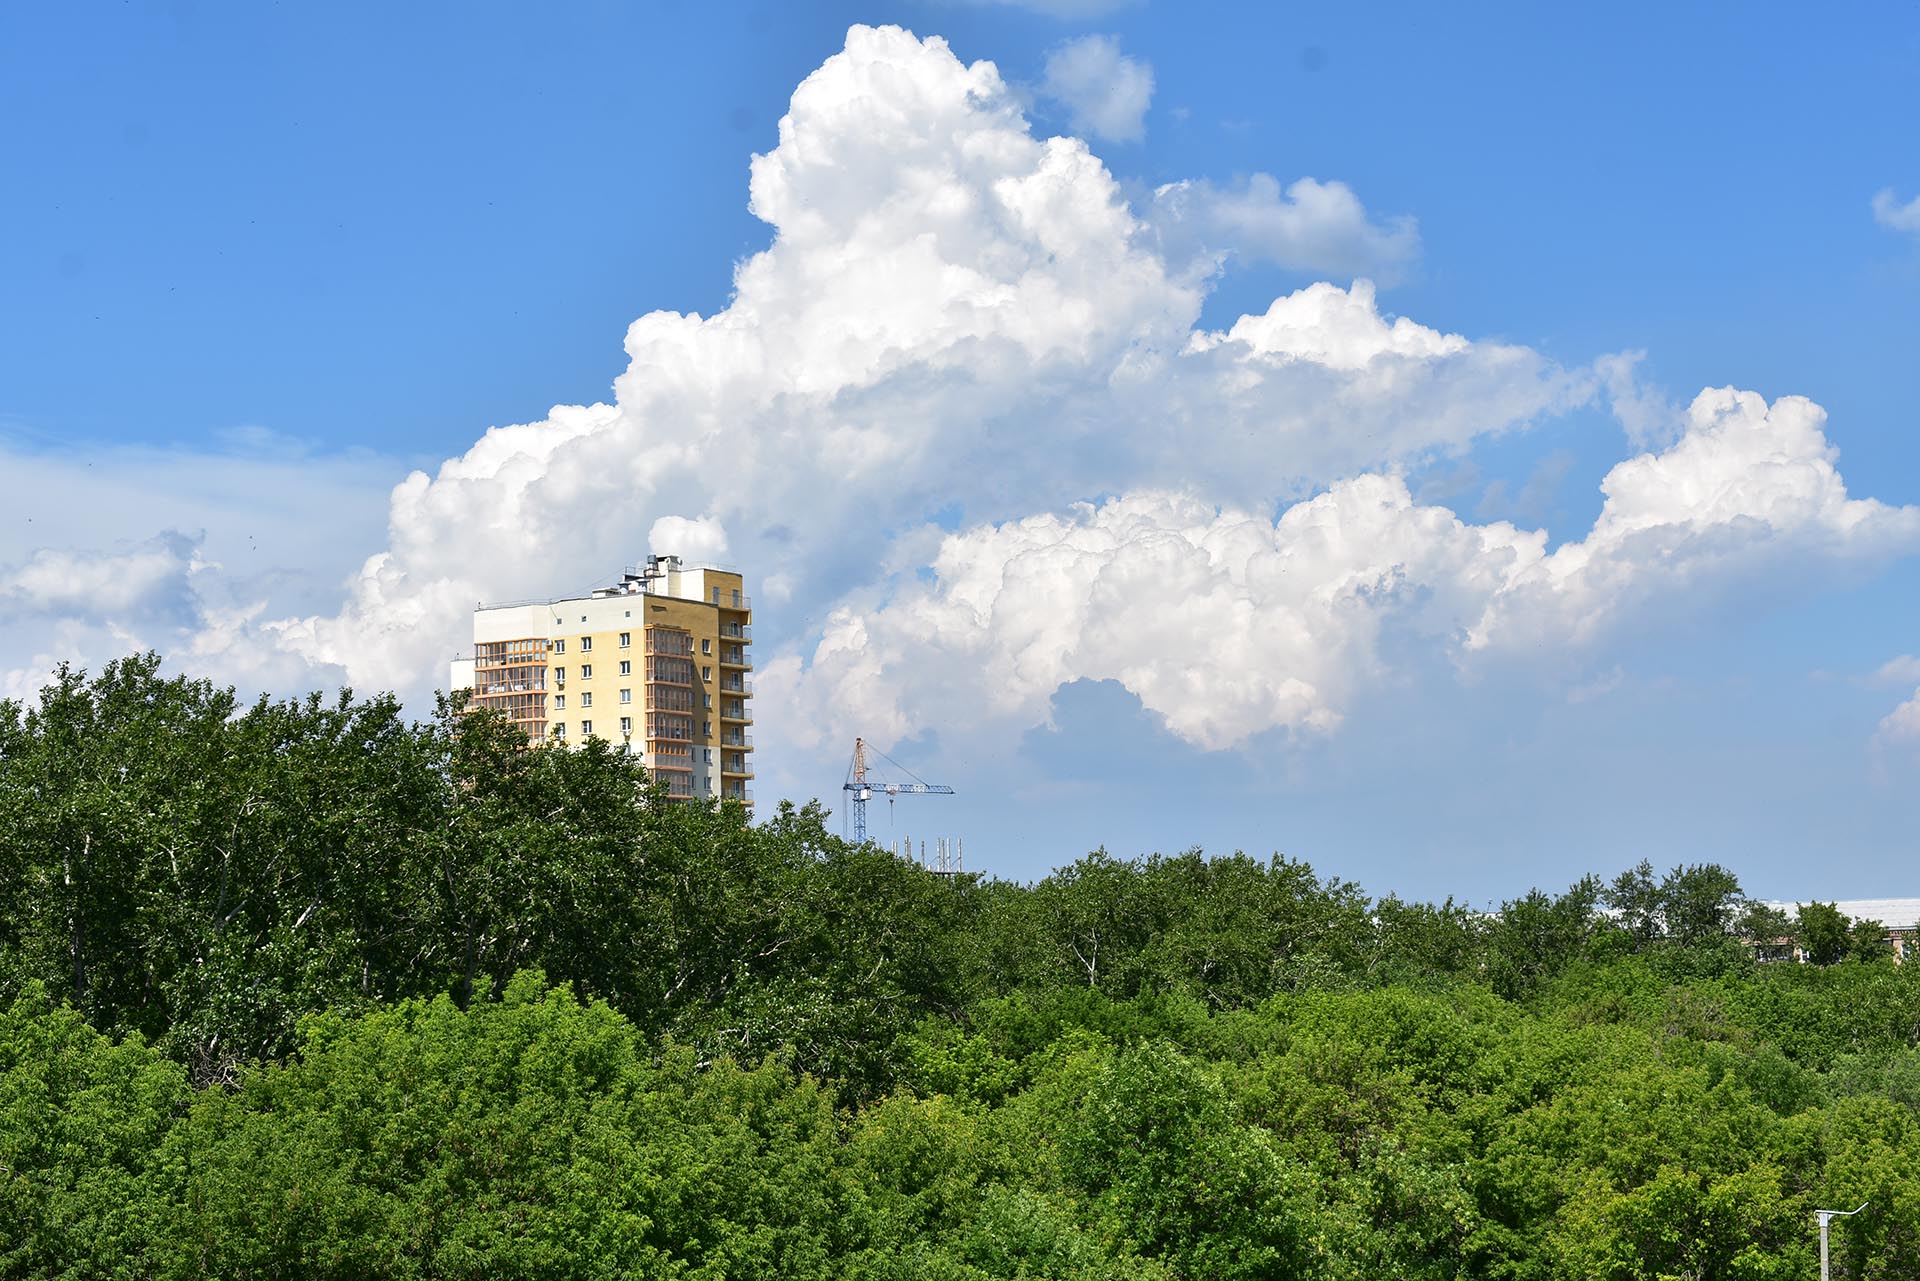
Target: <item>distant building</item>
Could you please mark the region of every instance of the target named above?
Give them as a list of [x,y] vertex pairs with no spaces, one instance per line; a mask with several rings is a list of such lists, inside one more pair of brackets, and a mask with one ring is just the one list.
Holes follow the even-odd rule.
[[469,706],[499,711],[535,740],[579,744],[592,737],[627,744],[639,752],[651,775],[675,797],[724,797],[751,804],[751,609],[740,574],[714,568],[685,568],[675,556],[650,556],[645,567],[627,570],[619,583],[576,597],[477,606],[473,617],[473,655],[454,660],[449,687],[473,691]]
[[[1875,921],[1884,927],[1886,941],[1897,961],[1905,961],[1920,945],[1920,898],[1896,898],[1892,899],[1848,900],[1832,901],[1832,906],[1851,921]],[[1789,959],[1805,961],[1801,949],[1789,938],[1764,943],[1761,959]],[[1780,910],[1792,921],[1796,919],[1801,902],[1769,901],[1764,905]]]

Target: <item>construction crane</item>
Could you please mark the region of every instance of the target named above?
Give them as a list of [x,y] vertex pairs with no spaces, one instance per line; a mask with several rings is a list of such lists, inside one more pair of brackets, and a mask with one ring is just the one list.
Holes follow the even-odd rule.
[[[848,794],[853,839],[858,842],[867,840],[867,801],[877,794],[885,795],[891,805],[899,795],[954,795],[954,789],[948,786],[927,783],[876,748],[871,747],[857,736],[847,778],[842,790]],[[910,778],[911,782],[880,781],[869,777],[868,753],[880,758]]]

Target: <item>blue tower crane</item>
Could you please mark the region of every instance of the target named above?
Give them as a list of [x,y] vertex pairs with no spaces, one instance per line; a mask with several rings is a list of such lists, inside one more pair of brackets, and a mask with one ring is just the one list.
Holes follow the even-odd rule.
[[[864,743],[864,739],[857,737],[849,770],[842,790],[848,794],[853,840],[863,842],[868,838],[867,803],[875,794],[885,795],[891,807],[896,797],[904,795],[954,795],[954,789],[944,785],[926,783],[886,754]],[[913,781],[907,782],[880,781],[869,777],[868,752],[887,762]]]

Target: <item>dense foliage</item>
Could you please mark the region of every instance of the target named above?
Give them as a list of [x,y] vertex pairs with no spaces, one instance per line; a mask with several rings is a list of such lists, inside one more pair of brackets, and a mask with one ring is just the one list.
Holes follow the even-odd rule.
[[[1813,1208],[1873,1206],[1835,1229],[1835,1276],[1920,1276],[1920,965],[1894,965],[1874,929],[1814,904],[1792,921],[1746,901],[1724,868],[1637,869],[1481,912],[1367,896],[1287,859],[1087,856],[1033,885],[945,878],[830,835],[820,809],[785,807],[756,826],[739,808],[668,804],[615,749],[529,750],[500,722],[453,712],[410,724],[390,699],[236,703],[210,685],[162,678],[152,657],[59,677],[32,709],[0,704],[0,1276],[1139,1278],[1787,1278],[1814,1274]],[[1761,964],[1794,941],[1818,964]]]

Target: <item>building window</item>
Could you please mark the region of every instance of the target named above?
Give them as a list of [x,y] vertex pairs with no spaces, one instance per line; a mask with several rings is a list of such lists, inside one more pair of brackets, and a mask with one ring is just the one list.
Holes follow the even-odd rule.
[[721,598],[721,589],[715,586],[712,590],[712,601],[716,606],[720,604]]
[[712,681],[712,670],[711,666],[702,666],[702,681]]
[[620,720],[620,730],[623,737],[630,737],[632,732],[632,721],[630,717],[622,717]]
[[565,710],[566,704],[566,697],[563,693],[554,695],[554,706],[555,710]]
[[593,675],[593,670],[591,664],[582,664],[580,670],[580,678],[583,680],[591,679]]
[[703,737],[711,737],[713,731],[711,719],[703,722]]
[[586,623],[588,620],[587,616],[582,615],[579,620],[583,623]]
[[631,632],[620,632],[618,639],[619,647],[626,648],[631,646]]
[[623,676],[627,676],[631,675],[631,660],[621,660],[619,663],[619,675]]
[[710,655],[712,652],[712,640],[704,637],[701,642],[701,653]]
[[564,739],[566,735],[565,723],[556,723],[553,728],[553,736],[557,739]]
[[704,749],[704,763],[708,765],[713,764],[713,754],[712,749]]
[[589,636],[584,636],[580,638],[579,647],[582,653],[592,650],[592,638]]
[[619,701],[623,704],[629,704],[632,700],[631,696],[632,692],[630,688],[624,688],[619,691]]
[[713,707],[713,697],[710,693],[704,696],[704,705],[707,710],[711,710]]
[[552,648],[554,653],[564,653],[566,649],[566,644],[564,638],[554,639]]
[[592,703],[592,694],[589,692],[583,692],[580,697],[580,707],[585,708],[591,707]]
[[732,602],[733,608],[738,609],[742,608],[742,594],[738,589],[732,590]]
[[593,733],[592,726],[592,722],[584,719],[581,723],[581,735],[584,737],[589,736]]
[[562,666],[554,668],[554,675],[557,683],[563,683],[566,679],[566,668]]

